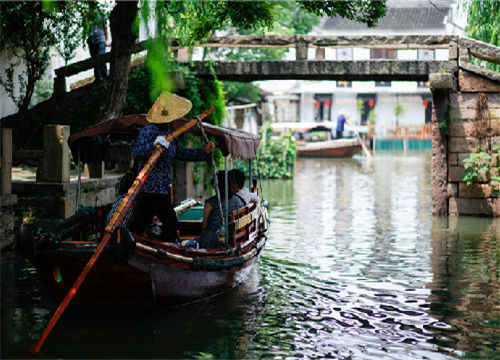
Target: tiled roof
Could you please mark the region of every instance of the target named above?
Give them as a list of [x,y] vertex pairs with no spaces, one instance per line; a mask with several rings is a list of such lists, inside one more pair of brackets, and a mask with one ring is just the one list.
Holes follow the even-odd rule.
[[[409,7],[396,7],[388,8],[385,16],[379,20],[377,25],[373,30],[406,30],[444,29],[443,19],[447,16],[449,11],[449,6],[445,7],[441,6],[437,8],[431,5],[427,6]],[[335,31],[344,30],[370,30],[366,25],[355,21],[349,20],[339,17],[327,19],[320,30],[326,31],[331,30]]]

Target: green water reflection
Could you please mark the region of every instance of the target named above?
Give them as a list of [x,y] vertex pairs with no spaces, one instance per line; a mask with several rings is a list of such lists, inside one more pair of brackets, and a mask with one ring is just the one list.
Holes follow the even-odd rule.
[[[284,181],[263,181],[262,188],[265,198],[271,203],[268,242],[256,270],[245,285],[221,296],[189,306],[149,313],[82,313],[75,309],[65,314],[44,347],[41,358],[282,358],[286,357],[376,359],[500,358],[499,337],[499,258],[500,220],[468,217],[432,218],[431,212],[430,156],[426,154],[378,154],[371,163],[360,157],[347,160],[301,160],[297,163],[295,179]],[[41,331],[56,307],[40,285],[33,266],[8,251],[2,254],[2,358],[17,357]]]

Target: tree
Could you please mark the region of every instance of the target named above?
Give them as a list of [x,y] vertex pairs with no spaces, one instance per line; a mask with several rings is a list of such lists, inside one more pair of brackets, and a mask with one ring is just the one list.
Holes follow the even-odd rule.
[[[484,0],[466,0],[465,4],[467,11],[467,24],[465,29],[467,36],[496,46],[500,46],[500,1]],[[487,62],[486,67],[493,70],[500,72],[500,65]]]
[[138,9],[138,0],[133,1],[117,1],[117,3],[111,12],[110,19],[110,28],[112,36],[111,61],[110,68],[110,79],[108,85],[108,90],[104,115],[104,120],[121,115],[126,102],[126,95],[128,84],[128,77],[130,70],[130,59],[133,46],[137,39],[137,31],[134,25]]
[[[12,60],[0,82],[19,109],[21,113],[27,110],[34,92],[36,82],[41,79],[49,64],[51,48],[56,47],[66,61],[72,57],[80,39],[83,27],[76,25],[76,21],[81,18],[80,13],[87,5],[83,2],[63,2],[57,3],[53,1],[24,1],[14,2],[0,2],[0,41],[2,45],[2,51],[12,51]],[[20,60],[24,61],[25,71],[21,72],[15,80],[14,71]]]
[[[159,37],[162,42],[151,42],[148,60],[156,91],[163,90],[171,84],[162,79],[168,71],[168,62],[162,59],[170,59],[169,44],[176,37],[182,46],[195,46],[218,30],[232,31],[239,33],[245,30],[254,30],[270,31],[282,14],[279,10],[284,8],[297,9],[297,5],[307,12],[291,11],[283,23],[294,23],[298,32],[307,31],[316,17],[337,15],[374,26],[379,18],[385,14],[385,0],[375,1],[368,0],[320,1],[232,1],[228,0],[214,1],[193,0],[175,1],[165,1],[159,0],[153,3],[143,0],[124,1],[116,0],[110,15],[110,24],[112,39],[110,76],[104,116],[108,118],[121,115],[126,101],[131,51],[137,39],[138,20],[153,17],[157,20],[157,34],[149,34],[153,37]],[[85,39],[89,23],[85,21],[89,2],[77,1],[58,2],[51,0],[31,2],[0,2],[0,12],[2,20],[0,25],[2,46],[8,44],[15,56],[24,60],[27,68],[25,76],[19,78],[22,96],[15,99],[21,112],[27,109],[37,80],[41,78],[48,65],[50,48],[58,47],[66,60],[72,57],[75,45],[75,39]],[[2,84],[10,94],[14,95],[14,67],[11,65]]]

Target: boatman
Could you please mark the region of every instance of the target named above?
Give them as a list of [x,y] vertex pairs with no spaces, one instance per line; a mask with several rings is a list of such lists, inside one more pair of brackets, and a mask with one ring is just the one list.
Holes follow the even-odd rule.
[[164,137],[173,131],[170,126],[171,122],[184,116],[192,109],[192,103],[188,100],[171,93],[166,92],[161,94],[149,111],[146,118],[150,123],[141,130],[132,148],[132,157],[137,162],[139,171],[143,168],[148,159],[155,149],[157,143],[165,148],[160,158],[150,173],[134,203],[134,215],[130,225],[130,231],[142,233],[156,215],[162,224],[162,241],[175,242],[177,237],[177,217],[170,200],[171,170],[175,159],[183,161],[205,161],[210,153],[214,152],[215,146],[211,141],[203,148],[196,148],[192,149],[183,147],[176,139],[170,143]]
[[343,109],[341,109],[337,119],[336,134],[336,138],[339,139],[343,138],[344,127],[346,122],[346,111]]

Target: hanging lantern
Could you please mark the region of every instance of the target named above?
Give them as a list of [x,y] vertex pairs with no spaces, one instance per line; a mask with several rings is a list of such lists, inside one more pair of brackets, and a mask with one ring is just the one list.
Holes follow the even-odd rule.
[[325,104],[328,108],[329,107],[331,106],[331,101],[326,101]]
[[368,104],[369,104],[370,107],[373,107],[375,104],[374,100],[369,100]]
[[429,101],[427,100],[423,100],[423,105],[426,110],[428,106],[429,105]]
[[320,107],[321,103],[319,101],[315,101],[314,105],[316,106],[314,107],[318,107],[316,108]]

